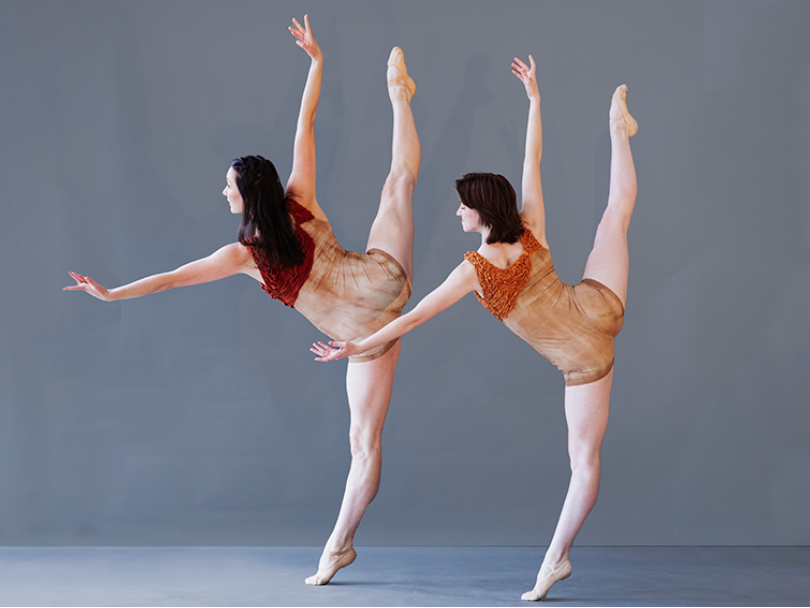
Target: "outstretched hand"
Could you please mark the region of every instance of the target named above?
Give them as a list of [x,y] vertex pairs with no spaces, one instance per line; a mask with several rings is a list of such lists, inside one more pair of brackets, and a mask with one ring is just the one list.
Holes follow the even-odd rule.
[[539,99],[539,95],[536,78],[536,65],[532,55],[528,55],[530,64],[528,67],[521,59],[515,57],[512,63],[512,72],[524,85],[527,95],[530,99],[535,98]]
[[358,353],[356,345],[349,341],[330,341],[328,345],[322,342],[314,342],[310,351],[318,355],[315,360],[321,362],[328,362],[344,358]]
[[291,33],[296,39],[296,44],[302,48],[314,61],[322,61],[322,53],[312,33],[307,15],[305,15],[303,28],[296,18],[292,18],[293,26],[288,28]]
[[67,286],[63,288],[63,291],[78,290],[83,291],[94,297],[104,301],[111,301],[112,299],[109,291],[88,276],[84,276],[74,272],[69,272],[70,276],[76,281],[76,285]]

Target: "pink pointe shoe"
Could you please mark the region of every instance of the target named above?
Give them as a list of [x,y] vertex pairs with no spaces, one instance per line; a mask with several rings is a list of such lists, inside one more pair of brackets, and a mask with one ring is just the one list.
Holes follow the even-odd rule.
[[413,97],[416,91],[416,86],[414,80],[408,76],[404,58],[404,53],[400,47],[396,46],[392,49],[388,60],[387,81],[389,89],[390,87],[404,86],[408,93],[408,100]]
[[353,547],[343,552],[324,552],[321,561],[326,557],[328,564],[324,567],[319,566],[317,573],[305,579],[305,583],[309,585],[327,585],[337,572],[337,571],[349,565],[355,561],[357,554]]
[[[610,120],[610,124],[619,124],[624,123],[627,129],[628,137],[634,136],[638,130],[638,123],[630,114],[627,108],[626,101],[628,90],[627,85],[620,85],[615,91],[612,97],[611,103]],[[614,106],[618,111],[614,111]]]
[[[565,561],[561,562],[552,568],[544,564],[541,568],[538,574],[538,579],[533,590],[527,592],[522,595],[521,599],[527,601],[536,601],[544,599],[550,589],[555,583],[565,579],[571,575],[572,569],[570,561],[566,559]],[[545,573],[547,575],[541,579],[540,576]]]

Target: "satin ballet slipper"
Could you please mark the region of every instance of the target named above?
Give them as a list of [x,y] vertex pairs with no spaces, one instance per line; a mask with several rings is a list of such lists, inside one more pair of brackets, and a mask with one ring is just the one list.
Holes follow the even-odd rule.
[[394,47],[391,52],[388,60],[387,81],[389,88],[403,86],[408,93],[408,101],[412,98],[416,91],[416,86],[414,80],[408,76],[402,49],[399,47]]
[[[627,108],[626,101],[628,90],[627,85],[621,85],[615,91],[612,97],[611,103],[610,124],[619,124],[624,123],[627,129],[628,137],[634,136],[638,130],[638,123],[630,114]],[[618,112],[613,112],[613,105],[617,108]]]
[[[528,601],[536,601],[544,599],[550,589],[555,583],[565,579],[571,575],[572,569],[570,561],[566,560],[558,564],[553,568],[545,565],[541,566],[537,581],[534,589],[523,594],[521,599]],[[548,573],[544,578],[540,579],[540,575],[544,573]]]
[[309,585],[327,585],[337,572],[337,571],[351,564],[356,559],[357,555],[353,547],[343,552],[324,552],[320,562],[323,562],[323,557],[327,557],[327,566],[319,566],[317,573],[305,579],[305,583]]

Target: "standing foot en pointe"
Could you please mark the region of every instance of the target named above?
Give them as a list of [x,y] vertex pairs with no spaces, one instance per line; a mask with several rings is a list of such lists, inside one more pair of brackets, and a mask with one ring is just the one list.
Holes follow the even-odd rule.
[[309,585],[327,585],[337,572],[337,571],[349,565],[355,561],[357,554],[353,547],[349,547],[346,551],[340,552],[333,552],[325,551],[321,557],[317,573],[305,579],[305,583]]
[[625,125],[628,137],[632,137],[638,132],[638,123],[630,114],[626,104],[626,100],[628,89],[626,85],[620,85],[615,91],[612,97],[609,115],[609,120],[610,124]]
[[523,594],[521,599],[528,601],[536,601],[544,599],[550,589],[555,583],[565,579],[571,575],[572,569],[570,561],[566,559],[565,561],[561,562],[552,568],[544,564],[540,569],[535,587],[530,591]]

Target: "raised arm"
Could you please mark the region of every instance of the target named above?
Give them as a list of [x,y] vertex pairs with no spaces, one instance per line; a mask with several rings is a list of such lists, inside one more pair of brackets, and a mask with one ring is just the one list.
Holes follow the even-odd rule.
[[531,230],[542,246],[548,247],[545,234],[545,215],[541,181],[540,164],[542,153],[542,127],[540,107],[540,98],[536,78],[536,65],[533,57],[529,55],[530,65],[528,66],[518,58],[513,59],[512,68],[513,73],[524,85],[530,103],[527,128],[523,169],[521,215],[524,222]]
[[377,332],[356,343],[351,341],[329,341],[332,348],[322,342],[314,343],[310,350],[317,355],[316,361],[327,362],[362,353],[375,347],[384,344],[401,336],[453,305],[465,295],[479,288],[475,270],[471,264],[465,260],[452,272],[442,284],[421,300],[413,310],[388,324]]
[[320,94],[323,58],[321,51],[312,33],[307,16],[304,16],[304,27],[295,18],[289,30],[296,39],[296,44],[310,56],[311,62],[300,108],[294,144],[294,153],[292,170],[287,185],[287,191],[300,204],[312,212],[314,216],[320,219],[327,219],[317,202],[316,195],[316,151],[314,131],[314,124]]
[[250,269],[251,257],[246,248],[237,242],[221,248],[205,258],[187,264],[169,272],[153,275],[114,289],[108,290],[89,277],[73,272],[68,273],[76,281],[76,285],[66,286],[63,290],[83,291],[103,301],[111,301],[134,298],[173,288],[214,281],[242,272],[246,272]]

